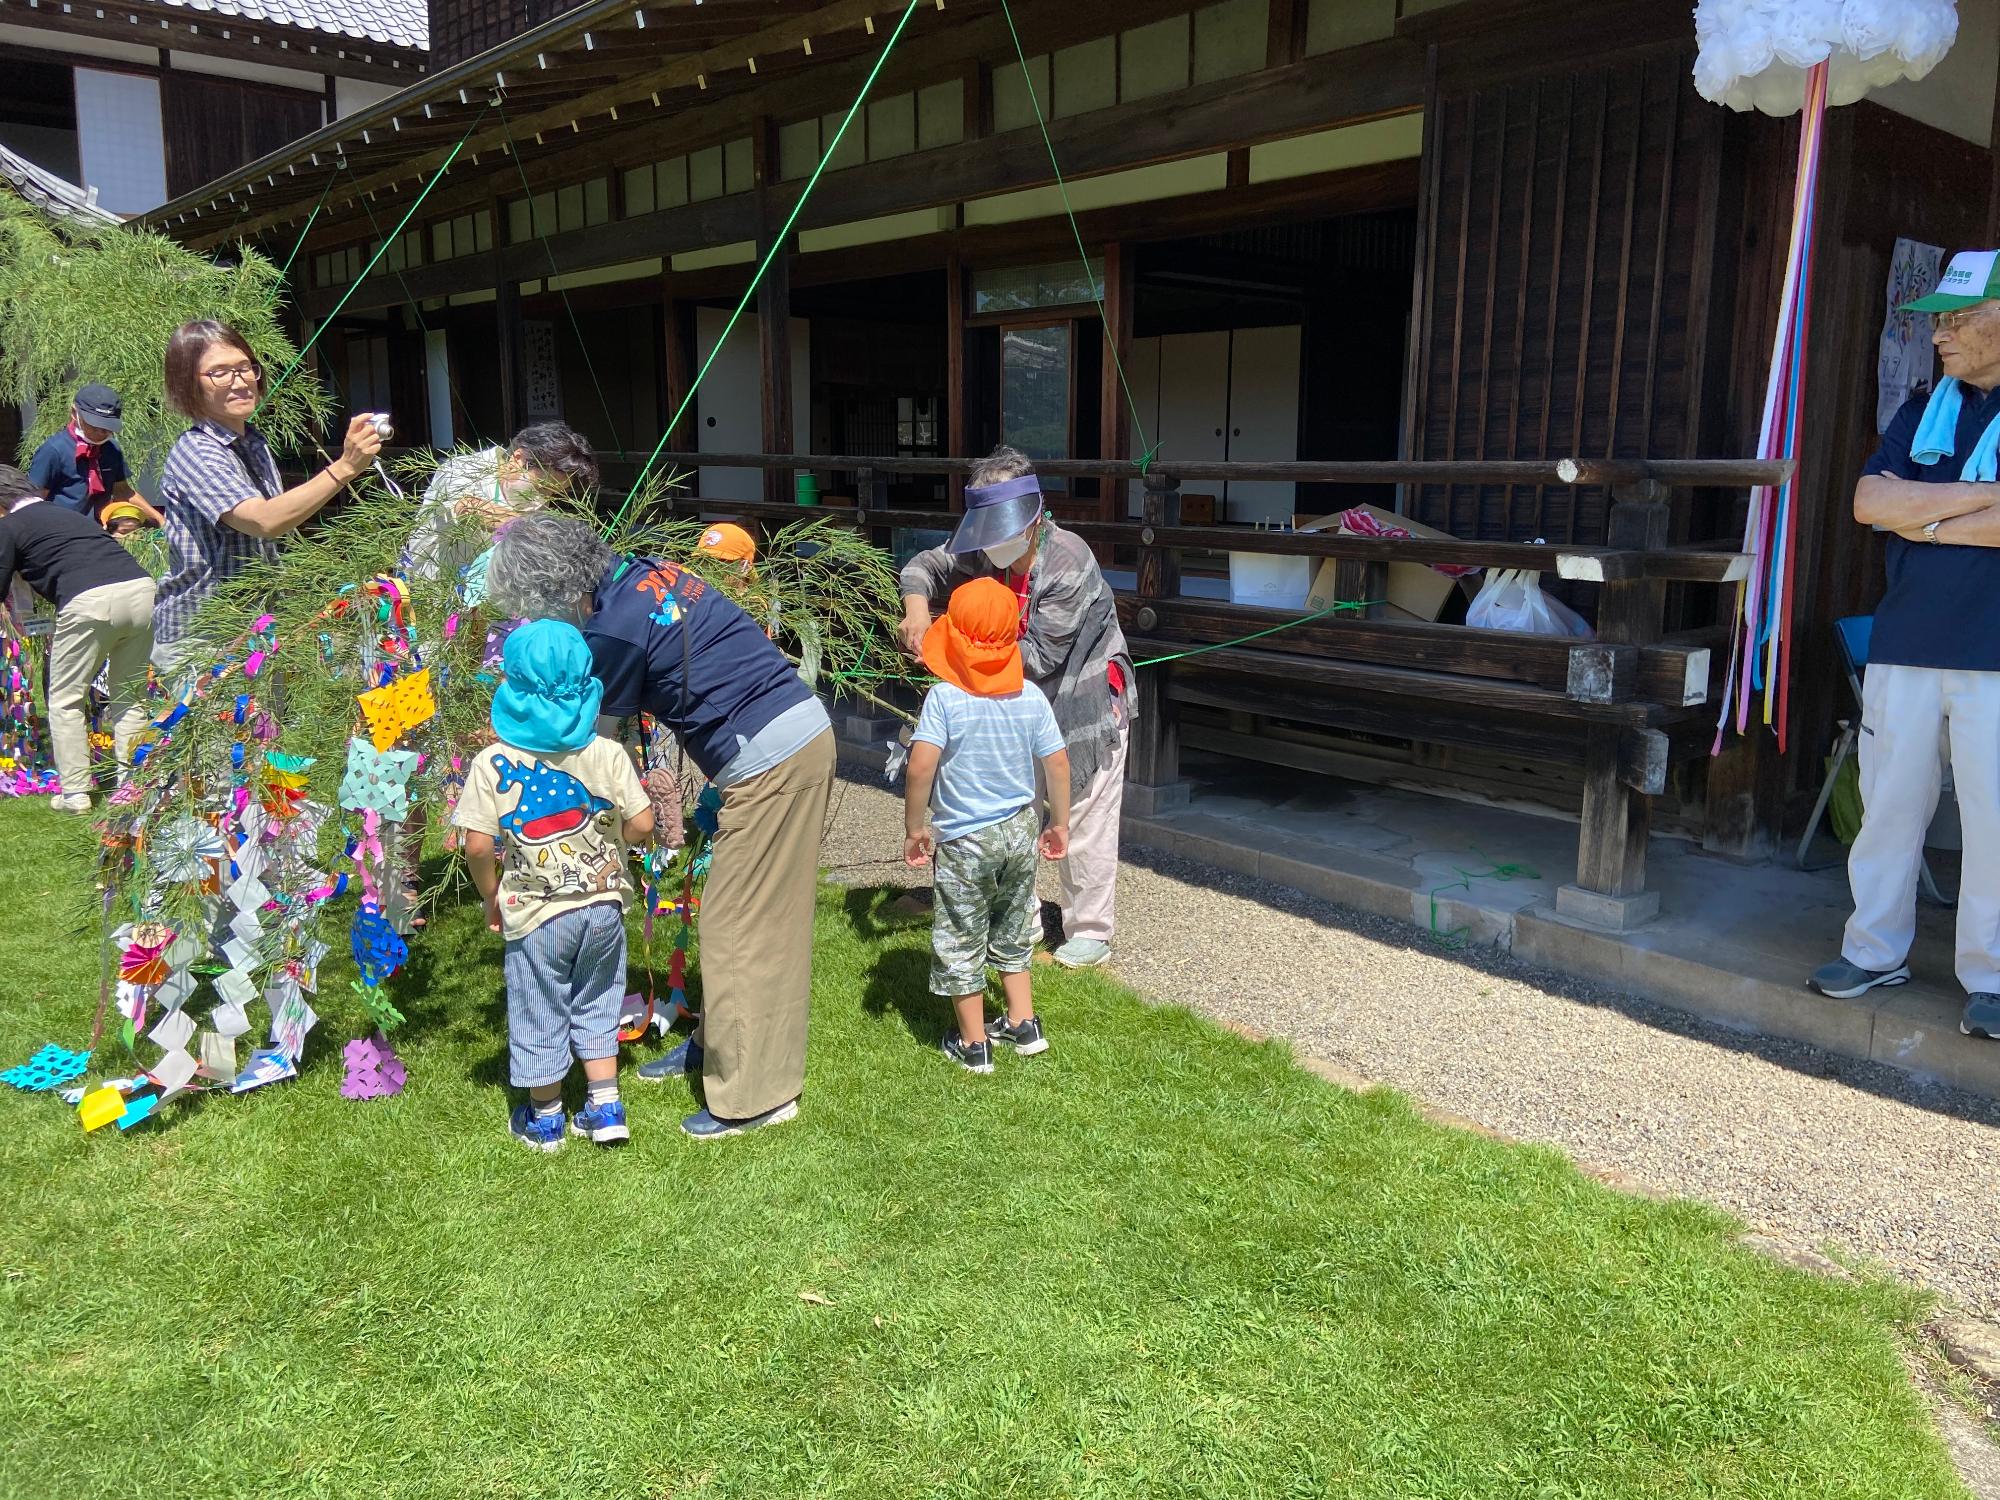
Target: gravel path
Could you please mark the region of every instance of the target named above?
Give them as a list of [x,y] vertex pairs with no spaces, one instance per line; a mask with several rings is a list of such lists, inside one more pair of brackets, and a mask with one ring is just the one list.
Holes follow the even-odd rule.
[[[1302,1052],[1335,1062],[1513,1137],[1556,1145],[1582,1162],[1624,1173],[1652,1189],[1704,1199],[1795,1245],[1862,1255],[1938,1292],[1972,1316],[2000,1320],[2000,1104],[1916,1082],[1899,1071],[1787,1042],[1744,1036],[1597,985],[1536,969],[1495,950],[1442,951],[1410,927],[1315,900],[1283,887],[1144,851],[1127,851],[1120,879],[1116,974],[1144,994],[1292,1040]],[[871,772],[838,783],[824,858],[837,878],[857,885],[912,883],[900,860],[901,805]]]

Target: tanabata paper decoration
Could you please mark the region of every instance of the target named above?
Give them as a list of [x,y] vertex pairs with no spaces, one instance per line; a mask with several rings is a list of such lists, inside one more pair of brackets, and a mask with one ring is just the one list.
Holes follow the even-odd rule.
[[237,1002],[229,1001],[216,1007],[211,1014],[209,1023],[215,1033],[223,1038],[233,1038],[248,1032],[250,1023],[243,1005]]
[[291,975],[280,971],[273,979],[265,994],[273,1015],[270,1044],[272,1050],[279,1052],[296,1062],[302,1055],[306,1035],[317,1021],[317,1016],[305,1000],[299,985]]
[[416,751],[382,751],[358,736],[350,740],[347,766],[339,791],[339,804],[355,812],[373,810],[389,821],[402,821],[408,814],[407,784],[420,758]]
[[378,986],[364,984],[359,981],[350,981],[350,987],[358,997],[370,1019],[378,1029],[386,1033],[404,1023],[406,1019],[389,998],[386,990]]
[[22,1091],[37,1092],[53,1090],[71,1082],[85,1073],[91,1056],[90,1052],[72,1053],[55,1044],[48,1044],[24,1064],[0,1072],[0,1081]]
[[371,1036],[351,1040],[344,1049],[346,1071],[341,1090],[343,1096],[353,1100],[396,1096],[406,1084],[406,1069],[386,1035],[378,1032]]
[[167,1012],[154,1026],[149,1034],[149,1040],[169,1052],[184,1049],[194,1036],[196,1028],[193,1018],[184,1011],[176,1009]]
[[1699,0],[1694,13],[1699,52],[1693,69],[1696,88],[1705,98],[1740,111],[1753,109],[1779,117],[1800,111],[1807,88],[1805,74],[1816,65],[1827,64],[1828,103],[1838,106],[1856,102],[1871,89],[1904,79],[1922,79],[1943,58],[1957,35],[1957,18],[1953,0]]
[[297,1070],[294,1061],[275,1049],[264,1049],[253,1054],[248,1065],[236,1078],[231,1087],[231,1093],[240,1093],[296,1076]]
[[227,1083],[232,1082],[237,1072],[235,1040],[210,1030],[201,1034],[198,1050],[199,1058],[199,1075],[212,1081]]
[[205,822],[187,813],[180,813],[149,835],[145,846],[155,877],[162,882],[180,884],[203,882],[211,878],[226,852],[221,835]]
[[370,727],[374,748],[378,751],[388,751],[406,734],[427,722],[435,715],[436,705],[431,691],[429,671],[424,669],[359,695],[357,700]]
[[358,907],[351,930],[351,949],[364,983],[370,987],[379,985],[395,974],[408,959],[408,945],[386,920],[380,908],[369,902],[364,902]]
[[91,1132],[116,1121],[125,1113],[126,1099],[118,1089],[107,1086],[86,1093],[78,1108],[82,1124],[86,1132]]
[[198,1067],[197,1059],[183,1048],[170,1051],[148,1070],[148,1075],[162,1091],[162,1096],[169,1095],[183,1088],[193,1079]]
[[129,1129],[152,1115],[158,1107],[163,1095],[141,1094],[126,1101],[123,1112],[115,1122],[121,1132]]

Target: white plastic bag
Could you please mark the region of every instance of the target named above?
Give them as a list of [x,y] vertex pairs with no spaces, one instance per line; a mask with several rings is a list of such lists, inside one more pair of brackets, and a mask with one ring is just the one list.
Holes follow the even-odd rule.
[[1528,569],[1492,570],[1468,610],[1467,624],[1473,627],[1561,637],[1592,639],[1593,633],[1589,625],[1566,605],[1545,595],[1539,584],[1539,573]]

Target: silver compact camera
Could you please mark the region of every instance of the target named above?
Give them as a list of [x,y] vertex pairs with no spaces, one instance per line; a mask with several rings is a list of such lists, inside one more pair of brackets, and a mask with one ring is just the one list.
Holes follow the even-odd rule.
[[385,413],[371,414],[371,419],[374,429],[381,440],[386,443],[393,438],[395,430],[389,415]]

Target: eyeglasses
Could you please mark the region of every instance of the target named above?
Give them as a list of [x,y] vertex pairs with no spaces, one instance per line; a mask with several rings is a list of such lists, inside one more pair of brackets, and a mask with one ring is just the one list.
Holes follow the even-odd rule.
[[1955,333],[1990,310],[1991,303],[1934,315],[1934,325],[1937,329],[1950,333]]
[[202,378],[215,385],[228,385],[240,380],[255,383],[260,380],[263,372],[262,366],[253,361],[226,367],[212,368],[201,372]]

